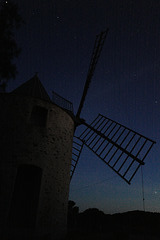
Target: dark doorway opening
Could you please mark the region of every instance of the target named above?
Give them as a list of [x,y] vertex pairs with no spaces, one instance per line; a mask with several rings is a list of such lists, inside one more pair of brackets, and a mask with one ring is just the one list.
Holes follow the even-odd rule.
[[8,220],[8,225],[11,227],[32,228],[34,228],[36,223],[36,217],[39,198],[42,174],[42,169],[38,167],[31,165],[21,165],[18,167],[17,174],[14,189]]

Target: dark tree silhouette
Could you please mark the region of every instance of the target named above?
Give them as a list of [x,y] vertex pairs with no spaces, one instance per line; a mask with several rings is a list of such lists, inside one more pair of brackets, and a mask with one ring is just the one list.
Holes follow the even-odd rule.
[[68,206],[68,229],[74,229],[77,225],[77,220],[79,212],[79,207],[77,207],[75,202],[70,200],[69,199]]
[[13,62],[14,58],[18,57],[20,53],[20,49],[17,45],[14,34],[15,30],[19,28],[23,22],[22,18],[18,12],[18,8],[16,4],[13,1],[9,0],[4,1],[4,0],[0,3],[0,85],[1,89],[5,89],[7,83],[10,79],[14,79],[16,77],[17,71],[16,65]]

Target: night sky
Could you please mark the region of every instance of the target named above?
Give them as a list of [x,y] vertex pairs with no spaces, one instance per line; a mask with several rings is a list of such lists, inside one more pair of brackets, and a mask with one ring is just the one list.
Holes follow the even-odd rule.
[[[89,89],[81,116],[89,123],[100,113],[152,139],[157,142],[147,157],[143,168],[145,203],[145,211],[160,212],[160,106],[160,82],[159,78],[160,74],[160,1],[153,0],[55,0],[16,0],[25,23],[16,33],[17,44],[23,49],[16,62],[19,73],[16,78],[8,83],[8,91],[12,90],[30,78],[37,72],[40,80],[50,95],[52,90],[74,103],[74,112],[76,113],[81,98],[96,35],[109,27],[109,31]],[[130,185],[123,180],[99,159],[85,146],[70,186],[70,199],[76,202],[82,211],[88,208],[98,208],[107,213],[121,212],[135,210],[143,210],[141,168]],[[78,134],[81,130],[80,126],[75,134]]]

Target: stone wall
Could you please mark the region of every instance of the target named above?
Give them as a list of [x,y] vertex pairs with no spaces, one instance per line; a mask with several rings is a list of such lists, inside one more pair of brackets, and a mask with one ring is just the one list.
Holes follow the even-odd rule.
[[[61,239],[64,235],[66,231],[67,210],[70,176],[70,169],[72,149],[72,143],[74,127],[74,123],[71,117],[64,111],[53,103],[34,98],[5,93],[0,95],[0,134],[1,138],[0,143],[0,185],[0,206],[1,210],[0,219],[0,226],[1,232],[6,232],[5,229],[13,235],[25,233],[38,236],[48,236],[49,239]],[[8,220],[13,202],[13,196],[15,194],[15,185],[18,169],[21,165],[25,166],[26,164],[35,166],[42,169],[42,173],[38,204],[37,210],[35,227],[30,229],[24,226],[12,226],[12,224],[8,224]],[[28,178],[27,183],[31,180],[28,172]],[[28,203],[26,198],[26,207]]]

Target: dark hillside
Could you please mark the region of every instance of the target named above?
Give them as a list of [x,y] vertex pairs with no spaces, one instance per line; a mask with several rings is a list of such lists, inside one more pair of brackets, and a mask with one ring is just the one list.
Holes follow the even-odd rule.
[[76,213],[76,214],[70,223],[69,228],[69,233],[72,235],[71,233],[77,234],[77,236],[83,234],[84,239],[91,239],[89,238],[84,238],[86,236],[92,235],[92,239],[124,239],[122,240],[129,239],[144,239],[144,235],[147,240],[150,236],[150,239],[160,239],[160,213],[156,213],[139,211],[134,211],[109,215],[111,214],[105,214],[101,211],[97,209],[93,208],[94,209],[88,209],[81,213]]

